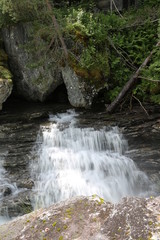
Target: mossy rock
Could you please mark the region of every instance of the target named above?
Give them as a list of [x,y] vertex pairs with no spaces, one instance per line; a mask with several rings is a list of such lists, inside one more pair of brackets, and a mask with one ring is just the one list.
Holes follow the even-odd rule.
[[7,55],[3,49],[0,49],[0,65],[2,65],[7,62],[8,58],[8,56]]
[[4,79],[8,79],[8,80],[12,78],[12,75],[8,69],[2,66],[0,66],[0,78]]

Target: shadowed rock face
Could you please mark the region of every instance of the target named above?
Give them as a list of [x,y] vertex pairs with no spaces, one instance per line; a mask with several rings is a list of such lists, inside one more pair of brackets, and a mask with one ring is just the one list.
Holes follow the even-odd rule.
[[12,80],[8,79],[0,79],[0,110],[2,110],[2,106],[3,102],[5,102],[7,98],[8,98],[12,91]]
[[2,34],[5,46],[6,51],[8,55],[10,68],[14,76],[14,85],[17,90],[18,94],[22,96],[28,100],[35,101],[40,101],[42,102],[63,82],[60,71],[51,61],[49,54],[47,56],[43,64],[39,65],[36,67],[32,67],[33,63],[37,63],[42,57],[39,52],[39,55],[36,51],[35,54],[27,53],[25,45],[29,43],[29,33],[32,29],[31,25],[27,24],[17,24],[17,25],[6,28],[2,30]]
[[46,209],[41,209],[26,215],[6,224],[0,226],[0,239],[7,240],[18,240],[22,239],[29,240],[38,240],[42,239],[53,240],[64,240],[68,239],[87,240],[125,240],[132,239],[136,240],[141,239],[145,240],[154,239],[160,239],[160,197],[147,199],[133,198],[124,198],[121,203],[114,205],[105,201],[97,196],[93,196],[91,197],[79,197],[53,205]]

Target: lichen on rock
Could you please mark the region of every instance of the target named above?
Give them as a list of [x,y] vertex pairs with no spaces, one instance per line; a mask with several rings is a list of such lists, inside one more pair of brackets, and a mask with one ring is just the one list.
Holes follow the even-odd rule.
[[81,240],[126,240],[130,239],[137,240],[143,239],[144,240],[150,240],[154,239],[158,240],[160,237],[160,197],[144,199],[145,198],[125,198],[119,203],[114,205],[113,203],[106,202],[101,198],[95,195],[90,197],[77,197],[51,206],[45,209],[40,209],[36,211],[18,218],[4,225],[0,226],[0,239],[7,240],[17,240],[21,239],[30,240],[38,239],[57,240],[61,239],[65,240],[69,239],[72,240],[76,239]]

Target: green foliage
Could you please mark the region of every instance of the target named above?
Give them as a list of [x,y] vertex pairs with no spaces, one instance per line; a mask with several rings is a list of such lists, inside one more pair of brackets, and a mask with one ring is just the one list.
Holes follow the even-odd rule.
[[31,21],[39,17],[39,11],[43,11],[41,10],[44,9],[44,0],[31,0],[33,1],[27,0],[20,0],[22,1],[16,0],[1,0],[0,3],[0,27],[15,23],[23,21]]
[[[160,0],[143,0],[142,3],[142,4],[151,6],[151,7],[155,6],[159,6],[160,4]],[[141,1],[140,0],[140,2],[141,2]]]
[[[154,52],[151,60],[149,66],[148,66],[141,72],[141,76],[144,77],[144,81],[143,79],[140,84],[138,84],[134,91],[134,95],[135,94],[139,97],[144,100],[149,100],[155,103],[160,103],[160,61],[160,46],[158,46],[154,48]],[[160,41],[160,22],[157,28],[157,36],[156,40],[157,42]]]
[[11,80],[12,76],[11,72],[8,70],[7,60],[7,56],[3,49],[2,50],[1,44],[1,40],[0,43],[0,79],[6,79]]
[[[107,78],[109,75],[110,70],[109,69],[108,56],[108,52],[106,42],[107,36],[106,25],[104,19],[106,19],[105,15],[103,14],[94,14],[91,12],[86,12],[83,8],[79,8],[75,9],[69,9],[67,17],[66,28],[68,32],[76,44],[80,44],[79,45],[81,49],[78,53],[78,56],[79,60],[77,63],[80,67],[81,68],[91,71],[95,69],[100,73],[97,76],[99,75],[100,79],[98,80],[101,80],[101,78]],[[77,51],[76,53],[75,60],[77,56]],[[101,18],[101,22],[99,18]]]
[[[120,90],[139,66],[142,64],[145,59],[153,49],[157,42],[158,28],[157,21],[154,21],[152,14],[153,8],[152,10],[147,8],[143,8],[143,12],[145,12],[145,17],[142,13],[142,9],[139,9],[138,12],[133,10],[125,14],[125,22],[123,18],[122,20],[121,28],[117,31],[113,29],[111,36],[112,41],[117,51],[112,50],[111,55],[111,69],[112,77],[111,75],[112,82],[110,85],[109,97],[111,101],[120,91]],[[140,100],[144,101],[149,100],[158,102],[155,96],[155,89],[158,90],[157,83],[151,81],[143,80],[139,80],[139,83],[135,89],[134,88],[133,94],[137,96]],[[159,79],[160,74],[159,73],[160,61],[159,63],[158,49],[156,48],[154,56],[148,68],[145,69],[141,75],[148,78],[155,79]],[[159,12],[157,8],[156,13]],[[121,19],[118,20],[121,21]]]
[[[153,48],[160,37],[160,23],[158,26],[158,21],[160,14],[160,0],[139,0],[139,9],[131,8],[123,14],[123,18],[115,14],[94,13],[93,9],[95,5],[95,1],[89,1],[87,4],[86,1],[75,1],[75,5],[69,8],[66,3],[63,8],[53,8],[53,12],[59,23],[61,32],[65,39],[71,60],[70,64],[75,71],[91,83],[95,81],[100,82],[104,80],[103,84],[105,85],[107,79],[109,88],[108,97],[111,101],[115,98],[121,89],[135,71],[143,62]],[[47,64],[49,68],[56,64],[64,65],[63,58],[63,52],[56,32],[53,26],[51,18],[51,14],[47,9],[45,0],[0,0],[0,27],[19,22],[30,22],[30,41],[25,47],[34,57],[34,62],[29,63],[29,67],[35,68],[42,65],[46,60],[46,56],[50,56],[51,61]],[[141,73],[141,77],[146,78],[138,81],[139,83],[132,93],[141,100],[149,100],[160,104],[160,90],[159,83],[147,80],[145,79],[160,80],[160,49],[156,48],[150,63]],[[55,3],[60,1],[52,1]]]

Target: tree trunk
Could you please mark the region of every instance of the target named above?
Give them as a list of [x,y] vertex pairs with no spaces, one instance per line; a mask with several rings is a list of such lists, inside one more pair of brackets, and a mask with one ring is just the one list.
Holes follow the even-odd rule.
[[52,15],[51,16],[54,27],[57,33],[59,39],[61,43],[62,47],[63,48],[66,60],[68,59],[68,53],[66,45],[63,38],[60,30],[59,25],[54,14],[52,14],[52,7],[49,1],[50,0],[46,0],[46,4],[49,11]]
[[[149,55],[138,69],[135,73],[130,79],[124,86],[119,94],[116,98],[107,108],[107,112],[110,113],[114,112],[117,107],[122,101],[123,99],[129,91],[131,91],[135,85],[137,81],[137,79],[140,73],[141,69],[142,69],[147,65],[153,54],[153,51],[151,51]],[[160,42],[159,41],[155,47],[160,46]]]

